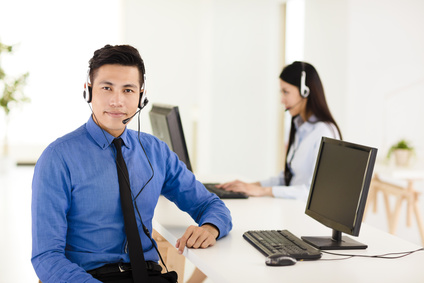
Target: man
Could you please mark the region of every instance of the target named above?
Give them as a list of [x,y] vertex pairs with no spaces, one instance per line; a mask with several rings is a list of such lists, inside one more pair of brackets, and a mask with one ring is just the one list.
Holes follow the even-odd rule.
[[[126,124],[147,102],[143,96],[145,81],[144,64],[137,50],[129,45],[105,46],[95,52],[89,63],[89,70],[84,96],[91,104],[92,114],[87,123],[76,130],[58,139],[47,147],[37,162],[34,173],[32,203],[32,228],[33,240],[32,263],[41,282],[102,282],[96,279],[121,277],[131,278],[130,258],[120,197],[119,170],[117,166],[117,147],[114,138],[122,138],[122,155],[128,170],[128,180],[131,190],[138,230],[148,271],[157,270],[159,257],[150,236],[154,209],[161,194],[177,205],[180,209],[189,213],[199,226],[190,226],[175,245],[180,254],[186,246],[190,248],[206,248],[215,244],[216,240],[227,235],[232,227],[230,212],[219,198],[208,192],[165,143],[150,135],[127,129]],[[143,231],[143,223],[150,233]],[[128,282],[119,280],[107,282]]]

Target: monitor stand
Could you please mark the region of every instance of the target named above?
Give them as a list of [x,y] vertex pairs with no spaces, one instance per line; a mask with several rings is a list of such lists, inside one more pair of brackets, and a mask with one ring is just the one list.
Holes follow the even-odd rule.
[[367,245],[361,243],[346,236],[342,237],[342,233],[334,229],[332,237],[307,237],[301,236],[302,240],[315,247],[322,250],[339,250],[360,249],[366,249]]

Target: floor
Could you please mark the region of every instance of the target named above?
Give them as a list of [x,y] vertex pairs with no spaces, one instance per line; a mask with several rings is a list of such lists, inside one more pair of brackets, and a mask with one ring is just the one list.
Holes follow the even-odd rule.
[[[5,172],[3,168],[0,172],[0,227],[2,227],[0,235],[0,252],[2,256],[0,259],[0,283],[25,283],[38,282],[38,279],[33,269],[30,261],[31,255],[31,217],[30,213],[31,201],[31,184],[33,167],[21,166]],[[406,240],[417,244],[422,245],[421,239],[419,235],[416,223],[414,221],[411,227],[406,227],[406,216],[403,209],[399,222],[398,229],[396,235]],[[387,232],[387,221],[382,200],[378,200],[379,207],[376,213],[369,210],[364,222]],[[186,266],[185,281],[188,279],[194,267],[188,260]],[[424,192],[424,182],[416,187]],[[423,208],[424,198],[420,197],[420,208]],[[209,278],[206,282],[212,282]]]

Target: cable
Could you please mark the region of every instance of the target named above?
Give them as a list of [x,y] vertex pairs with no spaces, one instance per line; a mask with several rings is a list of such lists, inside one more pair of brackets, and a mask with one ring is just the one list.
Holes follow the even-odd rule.
[[[139,112],[139,116],[138,135],[138,139],[139,143],[142,148],[150,167],[152,171],[152,175],[149,179],[143,186],[135,197],[134,196],[131,190],[131,194],[133,197],[133,202],[134,202],[147,185],[152,179],[154,176],[154,171],[150,161],[144,148],[140,140],[140,114]],[[88,104],[90,109],[91,109],[93,116],[100,128],[108,144],[110,145],[110,143],[103,129],[100,125],[99,121],[96,116],[92,110],[91,106]],[[129,189],[130,187],[131,189],[129,180],[126,177],[124,173],[123,175],[126,179],[124,179],[128,186]],[[113,156],[116,161],[116,153],[111,149],[113,148],[109,147],[112,152]],[[119,170],[123,173],[123,170],[118,163],[116,163]]]
[[[135,207],[138,215],[142,224],[143,230],[145,234],[150,240],[158,255],[162,263],[166,270],[166,272],[169,272],[167,267],[160,253],[157,245],[151,236],[149,230],[145,226],[143,223],[138,207],[135,202]],[[137,195],[134,200],[139,196],[141,192],[148,183],[153,179],[154,175],[154,170],[152,165],[148,157],[144,147],[141,142],[140,137],[140,125],[141,123],[140,112],[138,112],[138,140],[141,147],[146,157],[150,167],[152,171],[152,175],[150,178]]]
[[[140,112],[138,112],[138,140],[141,147],[142,148],[150,167],[152,171],[152,175],[149,179],[143,186],[137,195],[133,198],[133,202],[142,225],[143,231],[148,238],[149,238],[159,257],[167,272],[169,272],[167,267],[158,249],[157,245],[152,238],[150,233],[148,229],[143,222],[137,205],[136,200],[140,194],[151,180],[153,179],[154,175],[154,170],[152,165],[148,157],[144,147],[141,142],[140,137],[140,123],[141,125],[140,116]],[[110,143],[105,133],[91,107],[89,103],[88,105],[92,113],[94,118],[99,126],[106,140],[108,145],[110,145]],[[130,188],[130,181],[126,178],[125,174],[121,174],[124,176],[124,179],[127,184],[131,194],[133,196],[132,192]],[[110,146],[109,147],[113,155],[116,161],[116,154]],[[118,163],[116,163],[119,170],[123,173],[123,169],[122,169]]]
[[346,258],[338,259],[320,259],[323,260],[342,260],[349,259],[355,257],[373,258],[384,259],[398,259],[412,254],[420,251],[424,251],[424,248],[420,248],[415,250],[409,251],[392,253],[388,253],[379,255],[370,255],[350,254],[342,254],[325,251],[321,251],[324,253],[330,255],[341,256]]
[[154,170],[152,165],[148,157],[144,147],[141,142],[140,137],[140,127],[141,121],[140,116],[140,112],[138,112],[138,140],[141,147],[142,148],[148,162],[152,172],[152,175],[145,185],[144,185],[140,191],[136,196],[134,200],[138,197],[146,185],[153,179],[154,175]]

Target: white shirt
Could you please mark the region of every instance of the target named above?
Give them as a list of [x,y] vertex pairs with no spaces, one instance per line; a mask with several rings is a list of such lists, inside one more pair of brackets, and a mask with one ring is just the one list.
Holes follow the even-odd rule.
[[296,131],[293,144],[290,149],[287,156],[287,160],[293,174],[289,187],[285,185],[284,169],[279,175],[260,182],[262,187],[272,187],[272,192],[275,197],[298,199],[303,201],[307,200],[314,170],[317,156],[322,136],[326,137],[340,139],[337,129],[334,124],[325,122],[317,121],[316,117],[312,115],[307,122],[304,122],[299,114],[294,120]]

